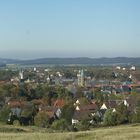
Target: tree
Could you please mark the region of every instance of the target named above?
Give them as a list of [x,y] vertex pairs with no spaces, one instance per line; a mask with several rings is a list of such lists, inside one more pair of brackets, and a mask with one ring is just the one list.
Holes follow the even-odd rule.
[[119,124],[128,123],[128,113],[127,108],[123,103],[119,105],[118,105],[116,109],[117,117],[117,123]]
[[91,117],[91,123],[89,123],[93,126],[98,126],[101,122],[101,118],[97,112],[95,115]]
[[74,112],[74,107],[72,102],[69,103],[67,103],[67,104],[63,106],[61,116],[61,118],[65,119],[70,125],[71,123]]
[[48,127],[49,123],[49,118],[46,112],[38,112],[34,119],[34,122],[36,126],[43,127]]
[[82,120],[77,123],[76,124],[75,126],[78,131],[82,131],[89,130],[89,128],[90,124],[88,119],[86,120]]
[[5,123],[5,121],[6,123],[9,117],[9,114],[11,110],[10,110],[9,106],[5,105],[6,106],[3,106],[2,110],[0,112],[0,121]]
[[68,124],[66,120],[65,119],[62,119],[54,121],[51,127],[56,130],[67,130],[68,128]]
[[0,72],[0,80],[3,81],[9,81],[12,77],[17,75],[17,72],[9,70],[8,71],[2,70]]
[[103,94],[100,92],[96,93],[94,93],[94,96],[96,100],[97,100],[99,104],[103,104],[104,100],[104,98]]
[[[6,89],[4,89],[1,85],[0,88],[0,102],[4,104],[5,100],[5,98],[8,94]],[[1,105],[1,104],[0,103],[0,105]]]
[[33,124],[33,118],[36,112],[34,111],[36,111],[33,105],[31,104],[27,104],[23,106],[22,109],[21,113],[20,120],[23,125],[26,125]]
[[63,87],[58,87],[57,91],[59,99],[60,98],[62,98],[66,96],[65,92],[65,88]]
[[131,112],[130,121],[132,123],[140,123],[140,107],[136,107],[132,113]]
[[11,95],[13,98],[17,98],[19,95],[19,87],[17,86],[13,86],[11,89]]
[[117,113],[112,111],[114,110],[112,109],[110,109],[106,111],[104,115],[103,122],[105,126],[112,126],[117,125]]

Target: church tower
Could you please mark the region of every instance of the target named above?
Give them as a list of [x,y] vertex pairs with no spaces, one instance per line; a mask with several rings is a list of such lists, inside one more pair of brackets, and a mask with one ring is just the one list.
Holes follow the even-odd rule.
[[25,78],[24,77],[22,69],[19,73],[19,78],[21,81]]
[[84,87],[84,70],[82,70],[84,69],[80,70],[78,74],[77,73],[78,82],[78,86],[83,87]]

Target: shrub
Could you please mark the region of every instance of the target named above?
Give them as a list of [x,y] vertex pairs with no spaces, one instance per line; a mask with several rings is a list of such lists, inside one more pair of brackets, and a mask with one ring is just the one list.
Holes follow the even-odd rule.
[[53,128],[51,129],[60,130],[67,130],[68,128],[68,124],[66,120],[65,119],[62,119],[54,121],[51,127]]
[[104,125],[107,126],[112,126],[117,125],[117,114],[115,111],[114,113],[112,109],[110,109],[106,111],[104,115],[103,122]]
[[6,122],[7,122],[9,115],[10,111],[11,111],[9,107],[6,105],[5,105],[0,112],[0,121],[5,123]]
[[101,117],[97,114],[95,114],[95,115],[91,117],[90,125],[96,127],[101,123]]
[[62,109],[61,118],[66,120],[70,125],[71,123],[72,117],[74,113],[74,107],[72,103],[67,103],[69,104],[64,105]]
[[128,115],[127,107],[123,104],[119,104],[121,105],[118,105],[116,109],[117,115],[117,123],[120,124],[128,123],[129,119],[128,120],[129,113]]
[[14,120],[13,123],[14,126],[20,126],[20,121],[18,120]]
[[89,120],[83,120],[79,121],[79,122],[75,124],[75,128],[79,131],[82,131],[89,130],[89,125],[90,127],[89,122]]
[[133,123],[140,123],[140,107],[136,107],[134,112],[131,113],[130,118],[130,122]]
[[36,126],[43,127],[47,127],[49,125],[49,121],[48,116],[46,112],[38,112],[34,119],[34,122]]

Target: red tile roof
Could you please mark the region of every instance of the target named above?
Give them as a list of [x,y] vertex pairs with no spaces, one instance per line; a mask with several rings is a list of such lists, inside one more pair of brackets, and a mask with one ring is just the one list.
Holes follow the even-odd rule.
[[60,107],[60,108],[64,106],[64,100],[62,99],[57,99],[54,103],[54,105],[52,106],[56,107]]
[[8,104],[11,108],[16,107],[21,107],[21,102],[17,100],[12,100],[8,102]]

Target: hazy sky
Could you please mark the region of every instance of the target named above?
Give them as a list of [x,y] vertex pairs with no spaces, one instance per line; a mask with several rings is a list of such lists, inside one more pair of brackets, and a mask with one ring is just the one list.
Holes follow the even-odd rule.
[[140,57],[140,0],[1,0],[0,3],[0,57],[9,58],[23,58],[21,59],[48,57],[94,57],[110,57],[123,56]]

